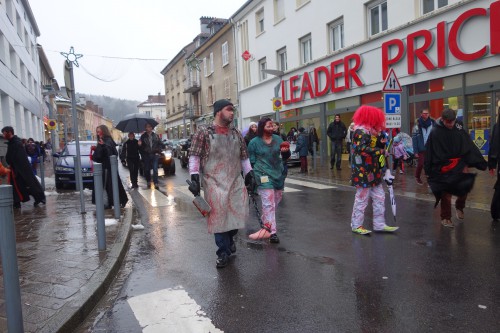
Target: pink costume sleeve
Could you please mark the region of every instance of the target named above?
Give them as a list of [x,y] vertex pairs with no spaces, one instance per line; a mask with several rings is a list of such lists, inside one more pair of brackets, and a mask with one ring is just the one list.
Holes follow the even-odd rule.
[[200,158],[199,156],[191,155],[189,158],[189,173],[192,174],[199,174],[200,164]]

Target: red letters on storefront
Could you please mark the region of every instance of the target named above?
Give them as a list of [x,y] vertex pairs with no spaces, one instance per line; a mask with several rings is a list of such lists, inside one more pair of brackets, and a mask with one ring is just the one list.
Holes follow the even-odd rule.
[[[381,45],[382,67],[382,81],[387,77],[390,67],[406,59],[408,76],[417,74],[417,64],[423,65],[428,72],[440,68],[445,68],[448,64],[448,57],[452,56],[463,62],[475,61],[484,57],[488,54],[500,54],[500,0],[492,3],[489,10],[482,8],[474,8],[466,11],[457,17],[453,23],[449,24],[444,21],[438,23],[435,31],[423,29],[408,34],[405,39],[394,38],[385,42]],[[364,84],[359,73],[362,66],[362,58],[358,53],[348,54],[343,58],[332,61],[329,66],[319,66],[311,72],[305,72],[301,75],[294,75],[287,81],[281,81],[282,103],[286,105],[303,101],[308,95],[312,99],[323,96],[329,93],[337,93],[354,88],[353,86],[362,87]],[[461,31],[469,20],[478,17],[488,17],[490,22],[490,45],[485,45],[478,50],[470,53],[463,52],[459,44]],[[435,52],[435,56],[431,57],[430,52]],[[430,51],[435,43],[434,51]]]
[[[488,51],[487,44],[477,51],[470,53],[464,52],[460,47],[459,42],[460,32],[469,19],[480,16],[488,16],[488,9],[480,8],[474,8],[464,12],[451,24],[448,37],[446,34],[447,23],[443,21],[436,26],[436,36],[429,30],[420,30],[416,32],[408,34],[406,40],[406,50],[407,70],[409,75],[416,75],[416,66],[418,61],[429,71],[447,66],[447,51],[458,60],[466,62],[477,60],[487,55]],[[400,39],[392,39],[382,44],[382,79],[386,79],[390,66],[402,60],[405,53],[405,41]],[[490,50],[491,54],[496,54],[500,53],[500,21],[494,18],[500,17],[500,2],[498,1],[491,5],[490,12]],[[437,65],[430,58],[428,53],[434,42],[436,42],[436,53]],[[416,47],[418,40],[423,40],[423,45]],[[396,50],[393,57],[390,52]]]

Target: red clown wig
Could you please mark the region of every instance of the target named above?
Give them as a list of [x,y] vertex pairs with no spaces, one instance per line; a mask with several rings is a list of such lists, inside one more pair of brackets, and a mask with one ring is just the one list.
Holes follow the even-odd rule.
[[356,111],[353,116],[353,121],[356,126],[362,126],[374,130],[378,132],[385,128],[385,116],[384,112],[380,109],[372,106],[362,105]]

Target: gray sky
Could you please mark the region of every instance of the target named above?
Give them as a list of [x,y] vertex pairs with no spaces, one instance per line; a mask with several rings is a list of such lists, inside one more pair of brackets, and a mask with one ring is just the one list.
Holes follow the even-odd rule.
[[[193,40],[196,35],[200,33],[200,16],[228,18],[244,4],[246,0],[184,0],[178,1],[164,0],[28,0],[34,14],[41,36],[37,39],[44,49],[59,85],[64,87],[63,66],[65,58],[59,52],[68,52],[73,45],[76,54],[84,55],[78,61],[80,67],[74,70],[76,92],[94,94],[141,101],[146,100],[148,95],[165,93],[163,79],[160,72],[179,51],[184,46]],[[116,58],[165,59],[155,61],[120,59]]]

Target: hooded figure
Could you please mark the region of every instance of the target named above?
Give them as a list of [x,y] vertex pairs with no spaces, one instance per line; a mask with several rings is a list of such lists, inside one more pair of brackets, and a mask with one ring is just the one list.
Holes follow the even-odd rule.
[[257,136],[257,123],[255,122],[250,122],[248,130],[244,138],[246,145],[248,146],[250,142],[253,138]]
[[454,195],[458,197],[455,204],[457,212],[457,219],[463,219],[464,215],[463,211],[467,194],[472,190],[475,178],[474,174],[467,173],[467,167],[474,167],[482,170],[486,170],[487,164],[481,153],[468,134],[463,128],[461,123],[456,122],[456,115],[454,111],[450,109],[445,109],[442,113],[441,118],[436,121],[435,127],[431,132],[426,144],[426,154],[424,162],[424,168],[425,172],[428,176],[428,182],[436,200],[435,207],[441,200],[441,214],[442,224],[447,227],[454,227],[453,222],[451,220],[451,196]]

